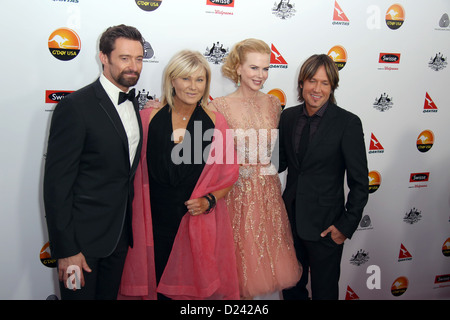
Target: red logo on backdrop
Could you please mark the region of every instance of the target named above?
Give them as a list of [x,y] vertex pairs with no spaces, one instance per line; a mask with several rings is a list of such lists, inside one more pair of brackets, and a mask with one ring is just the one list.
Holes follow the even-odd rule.
[[227,7],[234,7],[234,0],[207,0],[206,3],[207,5],[211,5]]
[[446,282],[450,282],[450,274],[445,274],[447,275],[437,275],[435,278],[435,284],[445,283]]
[[341,8],[337,2],[336,0],[335,3],[333,19],[335,21],[343,21],[348,22],[349,20],[342,9]]
[[398,261],[403,261],[412,260],[412,256],[409,252],[402,243],[401,245],[399,255]]
[[384,153],[384,149],[380,142],[378,140],[374,135],[372,132],[371,137],[369,150],[369,154],[374,153]]
[[422,173],[411,173],[410,178],[410,182],[424,182],[429,181],[429,172],[424,172]]
[[287,64],[288,65],[286,61],[273,44],[271,44],[271,48],[270,67],[273,68],[287,68]]
[[424,108],[423,112],[425,113],[430,112],[437,112],[438,109],[436,105],[430,96],[428,92],[426,92],[425,100],[424,104]]
[[379,59],[379,63],[383,63],[398,64],[400,63],[400,58],[401,54],[399,53],[380,53]]
[[360,299],[358,295],[355,293],[351,287],[347,286],[346,294],[345,299],[346,300],[358,300]]
[[74,91],[66,91],[50,90],[46,90],[45,97],[45,103],[57,103]]

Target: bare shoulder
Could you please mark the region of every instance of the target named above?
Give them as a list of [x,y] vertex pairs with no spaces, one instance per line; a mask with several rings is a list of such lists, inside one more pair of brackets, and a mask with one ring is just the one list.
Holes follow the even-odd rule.
[[216,115],[214,111],[209,108],[209,104],[208,107],[204,109],[207,115],[210,117],[214,124],[215,124],[216,120]]

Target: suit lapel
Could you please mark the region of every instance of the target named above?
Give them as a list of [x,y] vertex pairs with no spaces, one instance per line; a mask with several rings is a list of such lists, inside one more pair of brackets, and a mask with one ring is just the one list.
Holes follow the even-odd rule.
[[112,123],[123,144],[128,155],[129,152],[128,143],[128,139],[126,133],[119,115],[116,109],[106,92],[103,88],[99,80],[97,80],[94,84],[95,89],[97,98],[101,107],[104,111]]
[[302,112],[303,104],[296,106],[297,110],[295,111],[296,115],[292,117],[291,118],[289,128],[292,128],[291,135],[292,155],[294,159],[296,167],[299,168],[299,162],[297,154],[296,142],[296,138],[297,124],[300,118],[300,116]]
[[134,173],[137,168],[140,158],[141,151],[142,149],[143,137],[143,133],[142,124],[139,111],[139,104],[136,98],[134,99],[133,100],[133,104],[139,128],[140,139],[139,142],[131,169],[131,174],[134,175]]

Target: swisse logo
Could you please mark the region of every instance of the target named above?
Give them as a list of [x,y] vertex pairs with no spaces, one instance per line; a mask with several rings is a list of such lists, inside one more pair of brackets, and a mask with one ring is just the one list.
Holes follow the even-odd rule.
[[379,63],[384,63],[399,64],[400,62],[400,54],[398,53],[380,53],[379,59]]
[[424,188],[428,187],[429,175],[431,174],[428,172],[424,172],[420,173],[411,173],[410,176],[410,181],[409,179],[410,184],[409,188]]
[[425,172],[423,173],[411,173],[410,178],[410,182],[425,182],[429,180],[429,172]]
[[45,103],[57,103],[74,91],[60,91],[50,90],[46,90],[45,97]]
[[207,0],[207,5],[211,5],[224,6],[234,7],[234,1],[232,0]]
[[442,275],[436,275],[435,278],[434,284],[435,284],[434,288],[442,288],[449,287],[450,285],[450,274],[446,274]]

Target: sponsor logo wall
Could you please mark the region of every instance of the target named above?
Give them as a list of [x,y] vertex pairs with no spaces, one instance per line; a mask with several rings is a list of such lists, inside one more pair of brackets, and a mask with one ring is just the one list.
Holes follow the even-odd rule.
[[302,0],[200,0],[119,1],[55,0],[28,1],[25,7],[18,1],[6,0],[2,10],[2,39],[6,46],[17,50],[2,50],[4,69],[1,109],[2,189],[0,201],[3,221],[0,234],[2,270],[0,274],[0,299],[57,299],[59,294],[54,261],[50,254],[42,200],[42,177],[49,123],[54,106],[67,95],[96,79],[101,71],[97,48],[100,34],[109,26],[124,23],[138,27],[145,39],[144,68],[136,88],[141,107],[149,100],[160,97],[162,73],[172,55],[185,48],[197,50],[207,58],[212,70],[211,99],[228,94],[235,89],[234,84],[222,76],[220,69],[233,44],[245,38],[254,37],[264,40],[272,49],[269,77],[262,90],[279,98],[284,109],[298,104],[296,83],[300,64],[313,53],[326,53],[334,60],[340,71],[340,85],[336,92],[338,105],[358,115],[363,122],[369,169],[369,200],[359,226],[352,239],[345,243],[341,268],[340,299],[380,300],[450,299],[450,148],[447,140],[450,135],[450,97],[448,93],[450,74],[447,60],[450,55],[449,0],[416,1],[396,0],[369,1],[335,0],[312,1]]

